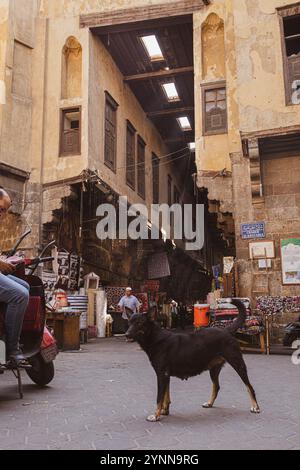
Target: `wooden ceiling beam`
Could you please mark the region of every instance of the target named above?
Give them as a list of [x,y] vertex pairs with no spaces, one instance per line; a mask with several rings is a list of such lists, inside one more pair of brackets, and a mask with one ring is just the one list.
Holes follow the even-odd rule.
[[176,25],[184,25],[193,24],[192,15],[183,15],[185,16],[176,17],[162,18],[157,20],[149,21],[138,21],[138,22],[104,26],[100,26],[91,28],[91,31],[96,34],[102,36],[108,35],[112,36],[115,34],[135,32],[140,35],[147,34],[158,34],[158,31],[164,28],[167,28]]
[[186,67],[181,67],[173,69],[167,70],[154,71],[146,73],[138,74],[127,76],[124,77],[124,81],[127,82],[143,81],[156,78],[161,78],[170,77],[176,75],[186,74],[195,72],[194,71],[194,67],[193,66],[190,66]]
[[165,109],[154,111],[148,112],[147,115],[150,118],[155,117],[166,116],[174,114],[179,114],[177,115],[194,112],[194,106],[189,106],[187,107],[175,108]]
[[87,27],[91,28],[96,27],[112,26],[126,23],[129,29],[129,23],[135,23],[139,21],[149,21],[165,17],[166,18],[174,16],[191,15],[196,11],[201,9],[211,1],[209,0],[181,0],[179,1],[175,1],[168,3],[151,5],[147,6],[126,8],[112,11],[101,12],[86,14],[80,16],[80,27],[83,28]]

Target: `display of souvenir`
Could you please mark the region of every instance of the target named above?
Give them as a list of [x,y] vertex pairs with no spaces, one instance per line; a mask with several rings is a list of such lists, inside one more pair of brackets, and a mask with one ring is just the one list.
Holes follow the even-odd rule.
[[78,288],[79,269],[80,265],[80,257],[75,253],[71,253],[69,263],[69,289],[73,291],[77,290]]
[[70,276],[69,275],[70,269],[69,265],[70,255],[66,250],[62,250],[57,253],[58,273],[58,277],[57,288],[60,288],[66,290],[68,289],[69,285]]

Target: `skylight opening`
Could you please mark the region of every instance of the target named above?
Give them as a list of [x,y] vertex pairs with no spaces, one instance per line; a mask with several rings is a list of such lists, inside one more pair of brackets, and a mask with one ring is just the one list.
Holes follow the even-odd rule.
[[177,119],[177,120],[182,131],[191,131],[192,129],[190,121],[188,117],[186,116],[178,118]]
[[153,61],[160,61],[164,60],[164,57],[161,49],[157,39],[155,35],[149,35],[147,36],[143,36],[142,35],[141,40],[152,62]]
[[173,102],[180,101],[180,100],[176,86],[174,82],[170,83],[161,84],[166,95],[169,102]]

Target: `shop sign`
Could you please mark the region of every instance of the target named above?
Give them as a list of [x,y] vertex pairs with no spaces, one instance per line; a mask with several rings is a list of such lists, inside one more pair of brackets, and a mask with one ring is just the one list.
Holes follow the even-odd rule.
[[249,239],[262,239],[266,237],[265,224],[265,222],[259,222],[257,223],[241,224],[241,237],[246,240]]

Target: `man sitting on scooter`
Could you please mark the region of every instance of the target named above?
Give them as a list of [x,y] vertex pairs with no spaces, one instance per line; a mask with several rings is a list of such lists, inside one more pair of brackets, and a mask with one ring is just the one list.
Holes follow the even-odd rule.
[[[11,263],[0,260],[0,302],[6,304],[5,322],[6,332],[6,340],[7,356],[8,360],[19,365],[26,360],[20,349],[19,342],[22,330],[24,316],[29,300],[29,285],[24,281],[13,276],[12,275],[16,269]],[[2,222],[12,204],[11,198],[2,186],[0,188],[0,224]]]

